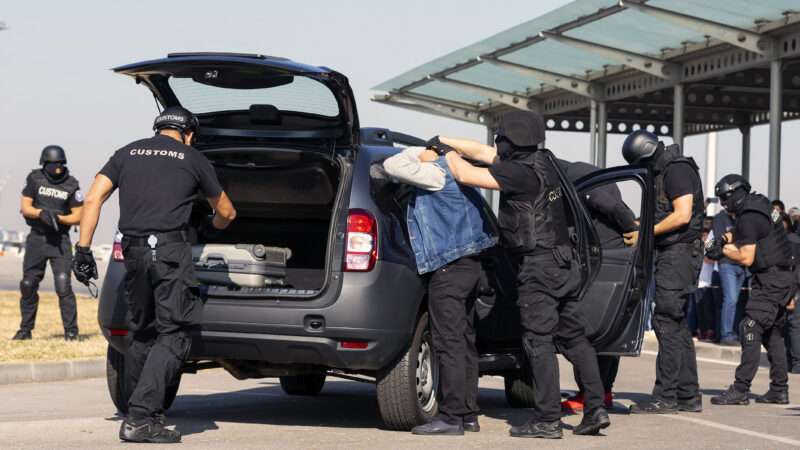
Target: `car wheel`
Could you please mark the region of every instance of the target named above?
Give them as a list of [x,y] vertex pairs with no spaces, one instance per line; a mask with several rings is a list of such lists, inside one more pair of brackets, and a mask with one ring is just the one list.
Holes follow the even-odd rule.
[[377,397],[380,413],[386,428],[394,430],[409,430],[415,426],[425,423],[437,413],[438,370],[431,343],[428,314],[424,312],[418,322],[409,349],[397,363],[379,376],[377,384]]
[[[119,412],[127,415],[128,409],[128,402],[130,395],[125,386],[125,355],[119,352],[109,345],[107,352],[107,360],[106,369],[107,383],[110,396],[113,403]],[[178,374],[176,379],[166,390],[164,404],[164,410],[168,410],[172,405],[177,395],[180,385],[182,374]]]
[[281,387],[286,394],[291,395],[313,396],[320,393],[325,383],[326,378],[326,374],[304,374],[306,375],[284,376],[279,377]]
[[506,399],[509,405],[514,408],[534,408],[534,390],[531,377],[528,370],[523,369],[505,375],[504,378],[505,393]]

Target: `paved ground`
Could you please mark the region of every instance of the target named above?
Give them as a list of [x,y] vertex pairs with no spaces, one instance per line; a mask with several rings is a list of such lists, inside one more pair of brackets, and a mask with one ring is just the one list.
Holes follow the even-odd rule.
[[[793,404],[786,406],[751,405],[746,407],[716,407],[708,404],[708,396],[716,394],[730,382],[734,366],[700,360],[701,379],[706,405],[704,413],[666,416],[632,416],[625,414],[626,406],[649,390],[652,384],[654,357],[647,353],[639,359],[624,359],[619,378],[617,401],[610,427],[602,437],[577,437],[568,430],[561,441],[529,441],[507,437],[508,425],[524,422],[527,412],[508,408],[503,398],[502,379],[485,377],[481,381],[480,402],[485,415],[481,417],[483,431],[463,437],[417,437],[407,433],[382,430],[377,411],[373,386],[349,381],[330,381],[318,398],[287,397],[273,380],[236,381],[220,369],[187,376],[168,419],[184,434],[184,447],[205,448],[514,448],[535,445],[539,448],[700,449],[726,448],[755,449],[800,448],[800,393],[796,389],[792,397]],[[104,378],[70,382],[0,386],[0,434],[3,448],[105,449],[121,445],[116,439],[120,421],[107,397]],[[754,388],[755,392],[766,391],[766,369],[761,369]],[[562,366],[563,389],[574,388],[568,366]],[[568,429],[577,424],[580,417],[566,417]],[[792,375],[791,384],[798,386],[800,376]]]

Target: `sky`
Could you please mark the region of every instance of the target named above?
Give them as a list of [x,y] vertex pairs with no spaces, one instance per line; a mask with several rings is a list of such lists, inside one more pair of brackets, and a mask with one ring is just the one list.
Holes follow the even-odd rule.
[[[111,73],[110,68],[131,62],[162,57],[173,51],[221,51],[259,53],[285,57],[308,64],[328,66],[348,76],[355,94],[362,126],[386,127],[423,137],[442,134],[485,140],[485,127],[422,114],[370,102],[370,88],[400,73],[568,3],[563,0],[507,0],[493,4],[473,0],[339,1],[153,1],[122,2],[118,1],[43,2],[4,0],[0,6],[0,19],[9,29],[0,32],[0,131],[0,229],[25,229],[19,213],[19,195],[27,173],[36,166],[42,146],[56,143],[66,148],[71,172],[87,190],[91,180],[113,151],[133,140],[150,135],[153,118],[157,111],[151,94],[129,78]],[[587,160],[589,156],[588,133],[549,133],[547,146],[564,159]],[[768,127],[763,126],[752,129],[751,182],[756,190],[766,191]],[[740,170],[740,139],[738,130],[720,133],[717,168],[718,177]],[[108,243],[113,236],[118,215],[115,195],[105,208],[94,243]],[[793,147],[800,136],[800,123],[786,123],[783,128],[784,167],[797,167],[798,159]],[[800,181],[784,169],[781,190],[787,206],[800,204]],[[685,152],[705,168],[705,136],[687,138]],[[620,150],[623,136],[608,136],[608,166],[623,164]]]

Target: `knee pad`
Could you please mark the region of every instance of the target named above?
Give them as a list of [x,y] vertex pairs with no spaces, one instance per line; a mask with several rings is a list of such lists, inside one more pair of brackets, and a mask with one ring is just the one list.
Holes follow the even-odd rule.
[[69,296],[73,294],[71,287],[70,276],[68,273],[57,273],[54,278],[54,284],[57,295],[61,297]]
[[24,278],[20,283],[20,291],[23,298],[27,298],[35,295],[38,289],[39,281],[35,279],[29,278]]
[[750,317],[745,316],[740,323],[739,327],[740,335],[739,333],[740,339],[742,345],[748,345],[754,343],[760,344],[760,337],[762,333],[762,329],[755,320]]

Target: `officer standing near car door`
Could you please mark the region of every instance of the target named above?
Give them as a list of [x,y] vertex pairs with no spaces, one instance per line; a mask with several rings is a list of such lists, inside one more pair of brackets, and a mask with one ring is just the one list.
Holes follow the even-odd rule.
[[[522,341],[534,382],[535,417],[523,426],[512,427],[510,434],[515,437],[548,438],[562,438],[558,363],[555,352],[557,344],[569,361],[576,366],[586,393],[586,406],[582,422],[572,430],[574,434],[593,435],[611,424],[603,404],[603,390],[594,349],[585,335],[584,322],[579,310],[578,297],[582,284],[582,275],[568,231],[570,211],[563,196],[562,183],[551,152],[538,147],[545,139],[545,125],[541,115],[528,111],[515,110],[500,116],[495,148],[473,141],[440,137],[429,140],[428,147],[448,146],[456,150],[445,153],[448,164],[456,180],[461,184],[501,191],[499,222],[506,242],[519,263],[518,300],[523,331]],[[460,156],[490,165],[488,169],[474,166]]]
[[119,437],[124,441],[158,443],[180,442],[180,433],[165,428],[162,417],[166,389],[178,375],[190,345],[189,327],[199,324],[203,306],[194,289],[195,280],[190,247],[186,236],[192,205],[199,190],[216,212],[208,225],[217,230],[225,229],[236,216],[233,206],[220,185],[213,167],[204,155],[190,146],[199,122],[192,113],[182,107],[168,107],[155,120],[156,136],[136,141],[118,150],[98,173],[86,198],[79,242],[76,246],[74,270],[77,279],[82,282],[97,277],[97,271],[90,247],[103,204],[115,189],[119,190],[120,217],[119,229],[124,235],[122,240],[132,337],[126,356],[126,384],[130,394],[128,416],[120,427]]
[[718,260],[724,256],[748,268],[753,276],[750,296],[745,308],[745,314],[740,324],[740,338],[742,346],[741,361],[735,372],[735,381],[724,393],[711,399],[712,403],[718,405],[744,405],[749,403],[748,396],[752,381],[759,367],[762,344],[767,350],[770,367],[770,387],[767,393],[756,398],[757,403],[788,404],[788,371],[784,337],[784,327],[787,315],[787,305],[792,299],[796,290],[792,266],[793,262],[791,245],[780,217],[774,220],[769,200],[762,195],[751,193],[749,182],[740,175],[731,174],[724,177],[716,184],[715,193],[727,210],[736,216],[733,233],[717,238],[707,252],[708,257]]
[[42,150],[40,158],[41,168],[32,171],[28,176],[22,194],[21,213],[31,229],[26,241],[23,263],[23,278],[20,284],[21,298],[20,302],[21,318],[20,328],[12,339],[17,340],[27,340],[32,338],[39,302],[38,287],[44,276],[48,260],[53,273],[55,290],[58,297],[64,329],[64,340],[77,341],[79,334],[76,301],[70,282],[72,259],[72,250],[69,235],[70,227],[80,222],[83,197],[77,180],[69,174],[65,152],[61,146],[49,145]]
[[[659,346],[656,364],[656,379],[651,399],[631,406],[631,413],[661,414],[681,411],[702,412],[702,398],[699,390],[695,350],[684,309],[696,287],[703,259],[703,244],[701,237],[704,213],[704,199],[699,171],[693,159],[681,156],[679,145],[664,146],[655,135],[644,130],[638,130],[628,136],[623,145],[623,155],[630,164],[645,162],[652,165],[655,175],[656,211],[654,233],[656,241],[655,279],[656,285],[654,314],[652,320]],[[638,239],[638,230],[625,234],[626,243],[633,246]]]

